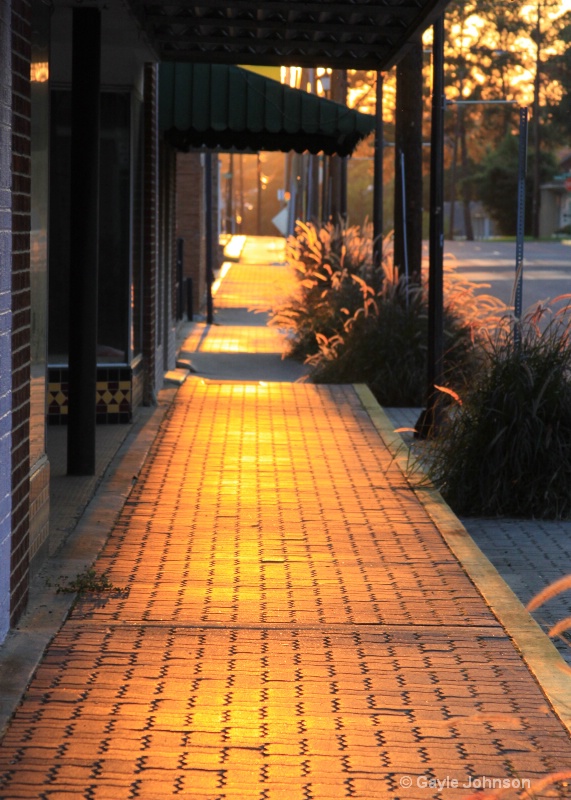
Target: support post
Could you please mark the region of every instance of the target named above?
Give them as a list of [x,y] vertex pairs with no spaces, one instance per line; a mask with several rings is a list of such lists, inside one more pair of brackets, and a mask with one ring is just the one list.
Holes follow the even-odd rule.
[[213,210],[212,173],[212,154],[210,151],[205,153],[205,228],[206,246],[205,250],[206,262],[207,324],[213,324],[214,317],[212,287],[214,279],[214,258],[213,235]]
[[94,475],[96,459],[96,400],[99,204],[100,62],[101,38],[101,14],[98,8],[73,8],[72,63],[71,201],[70,228],[70,251],[68,421],[67,470],[69,475]]
[[180,237],[176,239],[176,317],[177,321],[182,320],[184,316],[184,303],[185,299],[184,294],[184,239]]
[[330,204],[329,200],[330,196],[330,157],[322,154],[322,173],[321,196],[321,220],[322,224],[326,224],[330,217]]
[[404,152],[401,150],[399,153],[399,159],[401,186],[402,216],[402,274],[404,274],[407,293],[406,299],[408,304],[409,270],[408,243],[408,213],[406,185],[406,165]]
[[[330,215],[334,224],[338,224],[347,219],[347,158],[336,155],[332,155],[329,160],[330,192]],[[344,106],[347,102],[347,70],[334,70],[332,74],[331,89],[331,98]]]
[[376,81],[376,121],[374,145],[374,181],[373,204],[373,257],[375,266],[379,266],[382,259],[383,225],[383,167],[384,145],[383,114],[383,74],[378,71]]
[[226,232],[233,235],[235,231],[234,192],[234,153],[229,153],[229,166],[227,182],[226,207],[226,223],[225,228]]
[[536,57],[534,83],[533,110],[532,122],[533,126],[533,140],[534,150],[532,204],[532,234],[534,239],[539,239],[540,233],[541,174],[541,168],[540,164],[541,154],[540,98],[542,65],[541,58],[542,35],[541,26],[541,0],[537,0],[537,13],[534,39],[536,46]]
[[142,325],[141,338],[144,371],[143,402],[145,406],[154,406],[157,400],[156,393],[160,355],[157,351],[157,344],[160,338],[158,330],[160,317],[158,312],[159,296],[159,190],[158,181],[159,165],[158,110],[157,94],[158,86],[158,65],[147,61],[144,67],[143,140],[143,155],[144,159],[142,209],[144,223],[142,232],[143,258],[141,287],[144,325]]
[[256,232],[257,236],[261,236],[262,222],[262,174],[260,153],[258,151],[257,156],[257,204],[257,228]]
[[241,152],[239,155],[239,210],[240,218],[238,231],[240,234],[243,232],[244,222],[244,207],[245,203],[244,198],[244,186],[243,163],[243,155]]
[[416,427],[418,438],[425,438],[437,432],[439,426],[438,411],[438,392],[434,386],[442,383],[443,367],[443,234],[444,131],[444,111],[445,107],[444,84],[444,17],[442,16],[434,23],[431,146],[429,245],[429,294],[428,327],[427,382],[426,392],[427,404],[418,421]]
[[514,299],[515,341],[519,345],[521,336],[520,329],[522,315],[523,291],[524,247],[525,221],[526,182],[527,160],[528,124],[528,108],[522,107],[519,112],[519,140],[518,163],[517,212],[516,249],[515,283],[514,288]]
[[[407,250],[410,279],[419,285],[421,281],[422,257],[422,207],[423,203],[422,154],[422,87],[423,51],[421,41],[416,41],[397,65],[397,87],[395,117],[395,152],[394,219],[394,264],[400,275],[404,273],[405,246]],[[399,178],[402,173],[401,151],[405,154],[406,166],[406,187]],[[406,215],[407,240],[405,245],[403,207]],[[403,202],[403,187],[406,193],[406,206]]]

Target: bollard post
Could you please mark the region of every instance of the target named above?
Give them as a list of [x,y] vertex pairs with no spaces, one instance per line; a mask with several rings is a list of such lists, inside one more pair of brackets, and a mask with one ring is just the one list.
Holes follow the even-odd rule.
[[186,279],[186,304],[188,322],[193,320],[193,281],[191,276]]

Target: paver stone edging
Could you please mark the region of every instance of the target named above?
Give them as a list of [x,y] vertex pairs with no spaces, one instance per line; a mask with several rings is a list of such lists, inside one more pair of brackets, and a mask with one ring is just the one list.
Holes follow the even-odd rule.
[[[426,485],[416,487],[410,486],[437,527],[446,543],[514,643],[553,709],[567,730],[571,733],[571,677],[564,661],[552,642],[528,612],[488,559],[475,543],[465,528],[435,488]],[[363,384],[355,384],[354,388],[363,406],[403,473],[407,475],[409,463],[407,456],[408,449],[368,387]]]

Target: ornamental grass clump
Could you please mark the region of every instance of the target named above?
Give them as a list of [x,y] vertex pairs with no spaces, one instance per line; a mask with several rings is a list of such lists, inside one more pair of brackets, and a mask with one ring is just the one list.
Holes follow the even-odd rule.
[[489,339],[481,371],[451,413],[447,423],[431,448],[429,475],[455,512],[462,515],[506,516],[551,519],[571,518],[571,316],[569,303],[561,307],[560,298],[531,311],[520,324],[510,321],[499,328],[497,334]]
[[363,281],[369,281],[374,287],[381,276],[372,269],[372,240],[370,236],[362,236],[359,228],[342,222],[337,225],[329,223],[317,228],[311,223],[307,224],[297,221],[295,235],[286,241],[286,260],[298,279],[295,293],[280,305],[273,309],[270,325],[282,329],[287,335],[286,356],[303,360],[319,351],[319,337],[330,337],[343,330],[344,321],[361,306]]
[[[348,315],[340,332],[330,337],[318,336],[319,351],[306,360],[312,368],[311,379],[319,383],[367,383],[380,405],[398,407],[423,405],[425,401],[427,366],[428,310],[426,285],[410,283],[393,267],[390,255],[382,260],[383,277],[378,291],[367,285],[362,286],[362,304],[352,315]],[[477,353],[474,347],[474,330],[468,319],[455,307],[447,302],[444,311],[445,318],[444,337],[446,382],[459,390],[475,368]]]
[[367,283],[361,285],[361,301],[355,312],[345,314],[341,328],[332,335],[317,334],[318,351],[306,359],[311,368],[311,381],[318,383],[366,383],[380,403],[387,406],[417,406],[422,404],[426,380],[426,362],[427,310],[423,289],[417,285],[409,286],[385,261],[382,285],[377,292]]
[[[310,380],[320,383],[367,383],[379,402],[386,406],[419,406],[425,402],[427,368],[428,304],[426,283],[408,282],[393,265],[391,236],[382,243],[382,257],[378,266],[373,263],[373,245],[370,225],[363,228],[329,224],[319,228],[297,223],[296,236],[287,241],[287,258],[299,278],[296,293],[275,310],[271,324],[286,330],[289,338],[287,355],[303,359],[310,367]],[[476,294],[476,285],[461,278],[451,266],[445,272],[445,357],[446,381],[459,390],[477,363],[477,351],[474,346],[481,333],[497,322],[501,304],[493,298]]]

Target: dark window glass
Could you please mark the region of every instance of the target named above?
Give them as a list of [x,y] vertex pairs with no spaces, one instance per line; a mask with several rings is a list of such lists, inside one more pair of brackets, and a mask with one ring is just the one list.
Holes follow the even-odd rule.
[[[130,260],[131,136],[131,98],[129,93],[102,93],[101,98],[100,176],[100,211],[98,315],[98,363],[122,363],[129,359],[128,349],[130,316]],[[70,190],[71,96],[70,91],[53,91],[52,96],[52,131],[50,199],[50,248],[49,293],[50,311],[48,345],[50,363],[68,363],[69,245]]]

